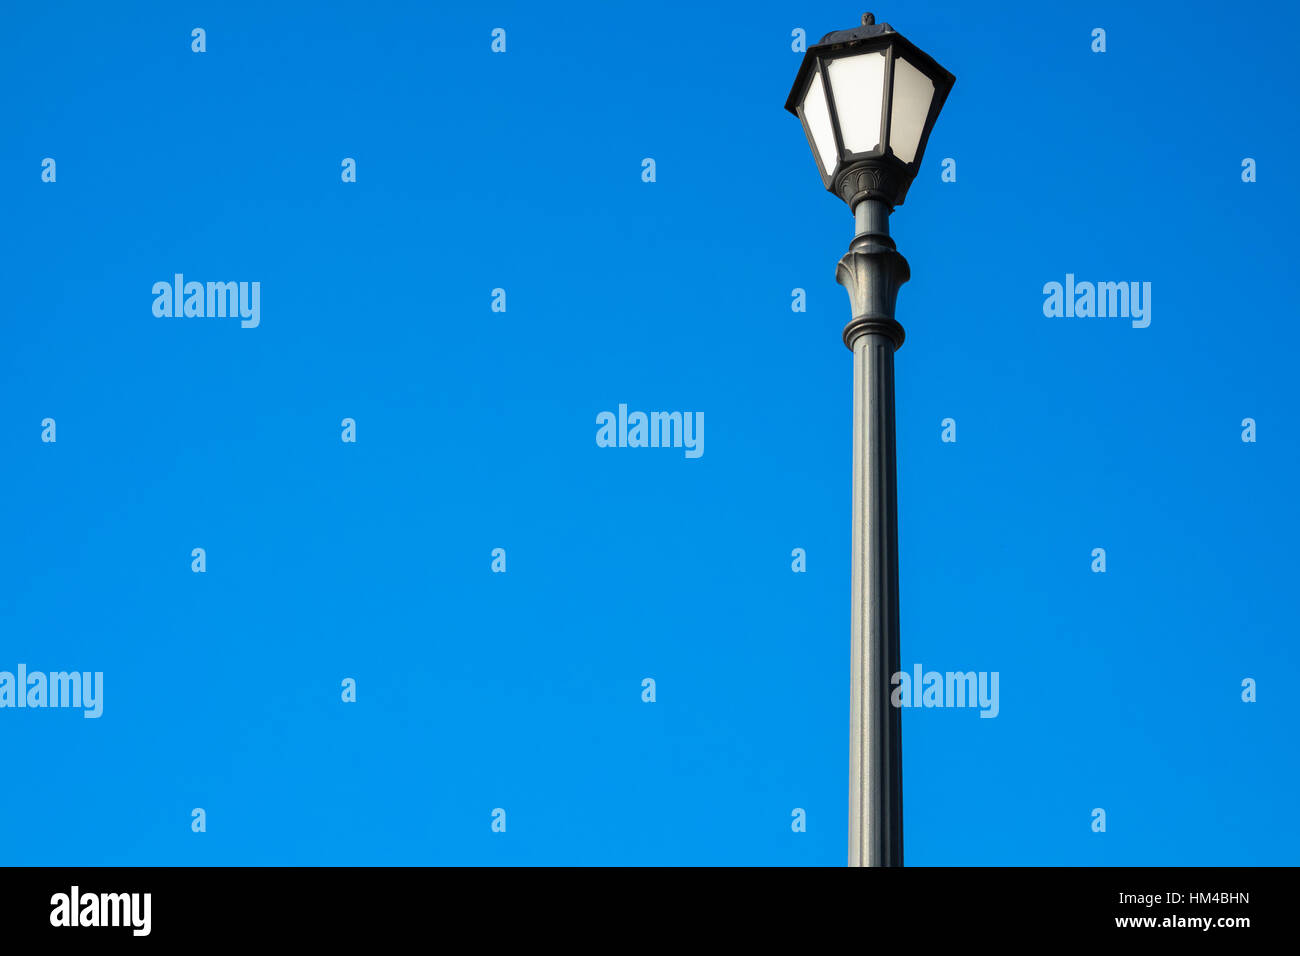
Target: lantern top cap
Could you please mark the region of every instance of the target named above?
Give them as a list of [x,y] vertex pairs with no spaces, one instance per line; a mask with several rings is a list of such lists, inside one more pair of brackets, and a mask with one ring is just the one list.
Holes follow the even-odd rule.
[[888,23],[877,24],[873,13],[865,13],[862,17],[862,25],[851,30],[833,31],[822,37],[817,46],[845,43],[872,38],[887,33],[895,32]]

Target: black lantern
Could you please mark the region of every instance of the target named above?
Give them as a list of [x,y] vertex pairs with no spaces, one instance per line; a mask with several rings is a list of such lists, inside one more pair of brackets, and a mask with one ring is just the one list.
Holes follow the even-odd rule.
[[956,78],[887,24],[875,24],[873,15],[867,13],[860,28],[829,33],[807,50],[785,108],[800,118],[826,188],[854,207],[865,198],[881,199],[893,206],[901,205],[919,167],[931,130]]

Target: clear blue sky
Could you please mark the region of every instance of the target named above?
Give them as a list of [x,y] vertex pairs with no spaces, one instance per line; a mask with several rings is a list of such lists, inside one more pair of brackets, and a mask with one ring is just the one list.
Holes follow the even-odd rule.
[[[855,26],[863,9],[844,4],[22,4],[6,7],[0,44],[0,254],[5,276],[0,392],[0,669],[103,671],[105,712],[0,709],[0,862],[8,864],[844,864],[847,826],[851,359],[838,338],[849,308],[833,269],[853,234],[848,208],[823,190],[797,121],[781,109],[800,58],[790,39]],[[909,337],[897,357],[903,665],[1000,673],[1000,713],[912,709],[904,715],[906,853],[908,864],[1296,864],[1297,474],[1294,50],[1298,13],[1284,4],[1078,3],[872,7],[958,77],[893,235],[913,268],[897,309]],[[704,412],[706,453],[596,447],[596,414],[618,408]],[[261,323],[154,316],[152,285],[178,273],[197,281],[260,281]],[[1152,323],[1043,316],[1044,283],[1077,279],[1152,282]],[[207,53],[191,53],[191,28],[207,30]],[[357,160],[357,183],[340,182],[342,158]],[[1258,183],[1240,181],[1244,157],[1258,161]],[[345,676],[358,681],[357,703],[340,701]],[[507,53],[489,51],[495,27],[507,30]],[[1257,420],[1258,442],[1240,441],[1244,417]],[[943,158],[957,160],[957,182],[940,182]],[[194,807],[206,809],[207,833],[190,832]],[[806,289],[808,312],[791,312],[792,289]],[[343,418],[356,419],[357,443],[340,441]]]

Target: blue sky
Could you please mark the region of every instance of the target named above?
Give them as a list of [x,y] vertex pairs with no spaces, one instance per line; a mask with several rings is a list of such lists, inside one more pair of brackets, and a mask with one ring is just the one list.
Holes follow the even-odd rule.
[[[0,708],[0,863],[13,864],[844,864],[847,832],[851,362],[838,337],[849,310],[833,268],[853,235],[850,211],[822,188],[798,122],[782,108],[800,58],[790,39],[855,26],[862,10],[839,3],[705,4],[44,4],[7,8],[0,60],[0,251],[7,277],[0,362],[0,669],[103,671],[105,713]],[[873,9],[958,77],[893,233],[913,272],[897,306],[908,339],[896,358],[903,665],[1000,673],[1000,710],[909,709],[902,723],[908,864],[1296,864],[1296,465],[1295,113],[1290,48],[1300,14],[1280,5],[1139,4],[927,4]],[[703,412],[706,452],[596,447],[596,414],[619,407]],[[154,316],[152,285],[173,277],[261,282],[261,323]],[[1080,280],[1152,282],[1152,323],[1044,316],[1042,287],[1070,273]],[[492,548],[507,549],[507,573],[491,573]],[[806,549],[807,573],[791,573],[791,549]],[[957,421],[957,443],[939,441],[943,418]],[[356,159],[357,182],[340,182],[342,158]],[[340,701],[342,678],[357,680],[357,702]],[[192,28],[206,29],[207,52],[190,51]],[[1257,160],[1258,182],[1241,182],[1243,158]],[[956,159],[957,182],[940,182],[942,159]],[[1241,701],[1242,679],[1257,680],[1258,702]]]

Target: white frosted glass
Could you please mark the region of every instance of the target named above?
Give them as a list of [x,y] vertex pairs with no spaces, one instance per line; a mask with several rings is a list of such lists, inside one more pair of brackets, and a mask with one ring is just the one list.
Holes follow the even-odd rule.
[[814,147],[828,176],[833,175],[837,160],[836,145],[820,71],[816,71],[802,103],[803,116],[811,135]]
[[895,156],[907,164],[914,161],[924,126],[935,91],[933,82],[905,59],[896,58],[894,64],[894,84],[890,126],[890,145]]
[[880,51],[832,60],[829,65],[830,78],[842,140],[847,150],[858,153],[876,150],[880,145],[880,132],[884,98],[885,53]]

